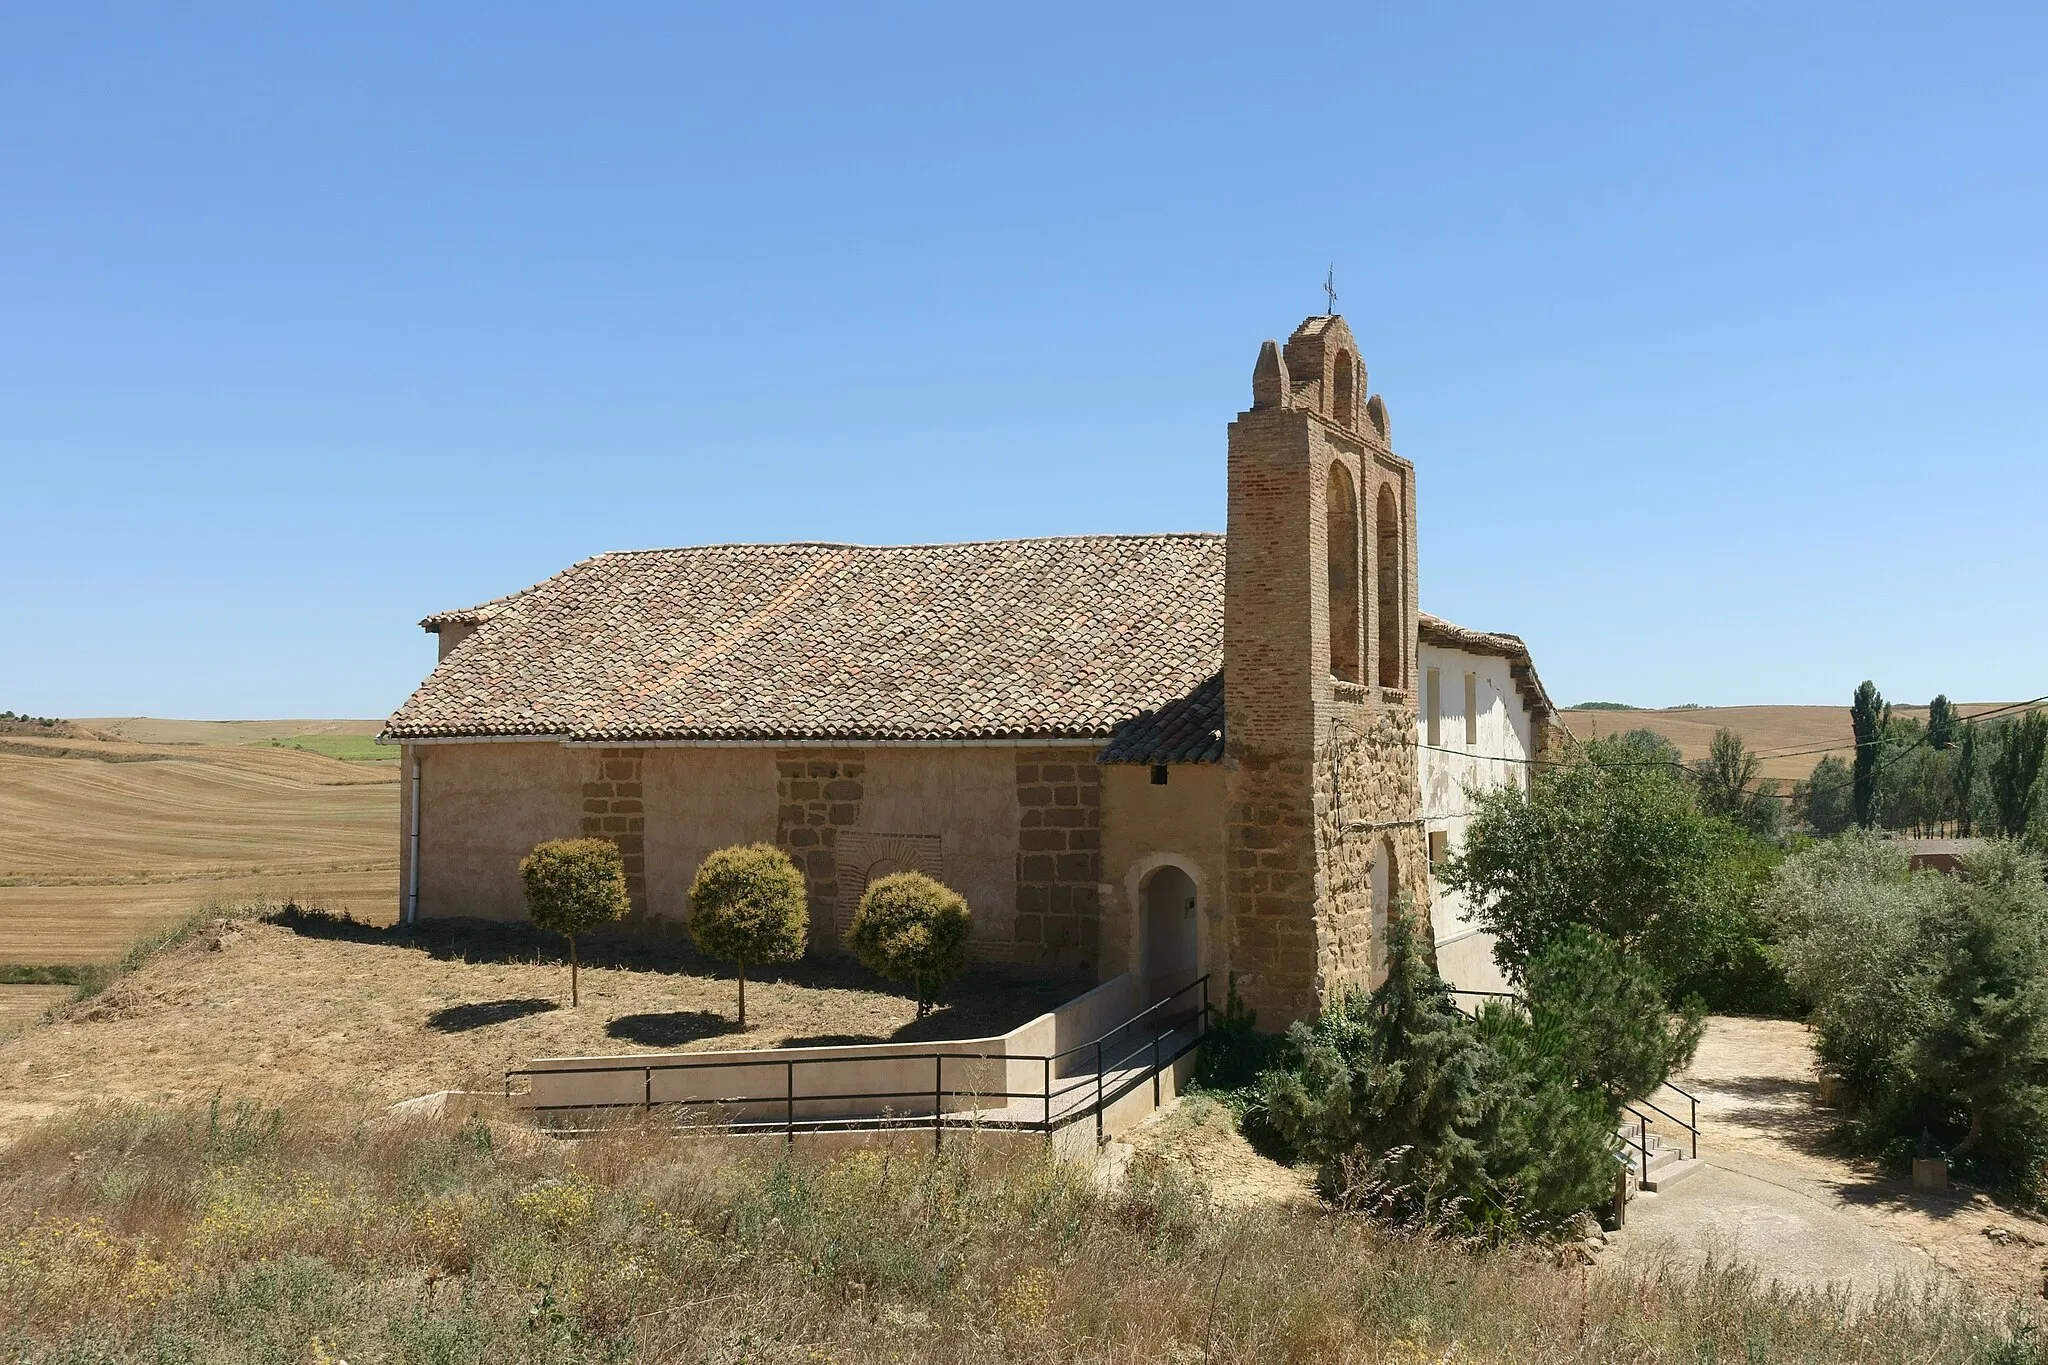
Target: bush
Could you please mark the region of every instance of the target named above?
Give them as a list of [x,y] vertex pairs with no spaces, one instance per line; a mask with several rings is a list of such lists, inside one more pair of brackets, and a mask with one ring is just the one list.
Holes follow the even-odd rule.
[[689,930],[696,945],[709,956],[736,963],[738,979],[738,1022],[743,1029],[746,1023],[746,970],[750,963],[792,961],[802,957],[807,947],[808,921],[807,896],[803,876],[786,853],[771,844],[757,843],[715,851],[701,865],[691,887]]
[[2039,860],[2007,842],[1967,859],[1958,876],[1909,872],[1904,853],[1869,835],[1852,835],[1789,859],[1773,881],[1774,905],[1783,925],[1783,955],[1793,980],[1812,999],[1817,1051],[1824,1066],[1848,1082],[1856,1101],[1851,1136],[1867,1150],[1900,1159],[1928,1136],[1944,1147],[1950,1160],[1977,1178],[2039,1198],[2048,1175],[2048,895]]
[[1388,976],[1370,998],[1341,998],[1314,1026],[1296,1025],[1288,1035],[1288,1056],[1264,1081],[1257,1108],[1295,1155],[1318,1162],[1325,1193],[1384,1217],[1493,1237],[1548,1232],[1607,1197],[1616,1178],[1616,1129],[1623,1105],[1646,1096],[1693,1054],[1703,1019],[1696,1005],[1675,1020],[1666,1012],[1656,978],[1589,929],[1565,930],[1530,965],[1527,1011],[1490,1004],[1475,1022],[1460,1013],[1424,955],[1405,913],[1392,920]]
[[971,912],[966,900],[957,893],[919,872],[903,872],[879,878],[866,888],[846,936],[846,944],[867,967],[888,979],[912,981],[916,993],[918,1018],[929,1014],[936,990],[956,975],[964,962],[971,935]]
[[1820,1063],[1862,1097],[1877,1097],[1893,1084],[1899,1047],[1926,1027],[1931,1005],[1917,964],[1922,930],[1941,885],[1935,874],[1912,874],[1906,855],[1890,842],[1859,830],[1813,846],[1788,859],[1773,875],[1765,901],[1781,936],[1779,955],[1794,988],[1811,1004],[1810,1020]]
[[1959,877],[1946,879],[1925,932],[1930,1013],[1905,1060],[1915,1083],[1965,1130],[1949,1152],[1950,1160],[1985,1167],[2003,1179],[2039,1194],[2048,1158],[2048,895],[2040,861],[2008,843],[1995,845],[1967,860]]
[[622,858],[616,845],[605,839],[578,839],[542,842],[520,861],[519,869],[530,917],[537,926],[565,935],[570,949],[572,1007],[580,1003],[575,935],[621,919],[630,909]]

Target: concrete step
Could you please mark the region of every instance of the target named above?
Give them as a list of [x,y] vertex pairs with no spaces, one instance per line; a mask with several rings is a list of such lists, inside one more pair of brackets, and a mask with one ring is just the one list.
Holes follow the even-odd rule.
[[1651,1174],[1642,1181],[1640,1188],[1648,1193],[1658,1193],[1669,1189],[1684,1180],[1689,1178],[1705,1167],[1706,1163],[1703,1159],[1682,1158],[1678,1161],[1660,1166],[1653,1156]]

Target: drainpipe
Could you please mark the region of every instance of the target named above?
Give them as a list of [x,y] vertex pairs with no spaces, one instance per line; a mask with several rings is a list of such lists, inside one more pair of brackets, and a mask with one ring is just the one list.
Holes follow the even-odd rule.
[[420,793],[421,783],[419,754],[415,748],[412,766],[410,802],[410,856],[408,862],[408,888],[404,922],[409,926],[416,922],[418,905],[420,874]]

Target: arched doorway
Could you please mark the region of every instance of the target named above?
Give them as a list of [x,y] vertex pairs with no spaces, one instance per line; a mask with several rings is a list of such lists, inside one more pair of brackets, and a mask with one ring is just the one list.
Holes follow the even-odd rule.
[[1197,891],[1194,881],[1185,870],[1169,864],[1152,871],[1141,886],[1142,982],[1145,1004],[1156,1003],[1195,981],[1199,974]]

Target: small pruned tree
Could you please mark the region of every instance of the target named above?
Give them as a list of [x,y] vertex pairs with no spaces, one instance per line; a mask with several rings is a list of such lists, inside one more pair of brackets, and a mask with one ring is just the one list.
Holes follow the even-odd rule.
[[917,996],[917,1016],[922,1019],[930,1012],[936,991],[960,972],[971,936],[971,911],[964,897],[927,876],[913,871],[893,874],[875,880],[865,890],[846,936],[846,945],[865,966],[888,979],[912,981]]
[[746,1027],[746,977],[749,964],[795,960],[802,957],[807,947],[808,913],[804,877],[786,853],[773,845],[758,843],[721,849],[709,855],[699,869],[690,890],[689,932],[698,948],[712,957],[735,963],[738,977],[738,1024]]
[[535,925],[564,935],[569,942],[572,1008],[580,1004],[576,935],[623,918],[630,907],[622,857],[616,844],[598,837],[542,842],[521,860],[519,869],[529,913]]

